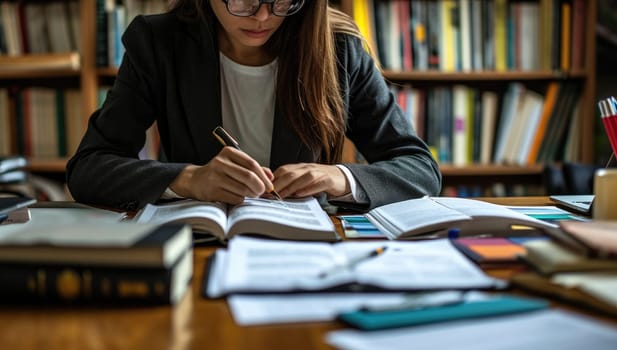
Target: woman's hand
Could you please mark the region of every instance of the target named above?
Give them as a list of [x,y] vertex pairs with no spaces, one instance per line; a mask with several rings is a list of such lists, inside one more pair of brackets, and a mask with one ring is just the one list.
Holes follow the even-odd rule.
[[319,193],[324,192],[333,197],[338,197],[350,193],[350,186],[344,173],[336,165],[328,165],[313,163],[300,163],[296,164],[290,164],[282,166],[274,172],[274,185],[277,191],[283,198],[288,197],[302,197],[315,195]]
[[247,197],[259,197],[272,188],[273,175],[270,169],[261,166],[247,154],[231,147],[224,147],[219,154],[204,166],[188,165],[170,185],[170,188],[177,194],[183,197],[207,201],[219,201],[231,204],[239,204]]

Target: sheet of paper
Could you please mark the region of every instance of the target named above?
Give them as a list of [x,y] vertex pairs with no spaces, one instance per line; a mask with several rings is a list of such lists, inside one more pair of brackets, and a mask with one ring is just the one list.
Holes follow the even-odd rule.
[[409,307],[410,303],[421,303],[425,305],[440,305],[446,300],[451,300],[453,296],[467,300],[479,300],[488,298],[489,294],[481,292],[470,292],[463,294],[459,291],[447,291],[408,293],[309,293],[281,295],[234,295],[227,298],[234,319],[236,323],[242,326],[281,323],[306,322],[321,322],[334,320],[338,314],[364,308],[394,310]]
[[326,342],[339,349],[352,350],[386,349],[390,350],[419,349],[493,350],[548,349],[571,350],[589,349],[600,350],[614,350],[617,343],[617,327],[604,324],[575,314],[557,310],[548,310],[522,314],[445,323],[383,331],[367,332],[352,330],[333,331],[326,335]]
[[315,293],[311,294],[265,295],[234,295],[227,298],[234,319],[237,324],[245,326],[250,325],[281,323],[327,321],[334,320],[337,315],[343,312],[356,310],[366,306],[393,306],[401,304],[406,300],[404,293]]
[[[221,280],[221,291],[288,291],[297,289],[316,290],[352,282],[375,285],[394,290],[452,289],[461,288],[488,288],[496,286],[498,282],[484,274],[479,268],[467,259],[447,240],[412,242],[384,241],[360,242],[345,242],[337,244],[265,240],[243,237],[237,237],[230,242],[225,265],[218,270],[221,275],[210,276]],[[386,247],[386,252],[376,257],[362,260],[351,268],[346,264],[380,247]],[[321,278],[321,273],[334,268],[335,272]]]

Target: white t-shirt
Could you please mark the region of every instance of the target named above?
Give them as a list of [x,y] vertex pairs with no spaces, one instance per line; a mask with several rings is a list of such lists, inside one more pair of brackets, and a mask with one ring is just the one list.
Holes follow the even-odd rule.
[[274,115],[276,75],[277,69],[277,59],[264,66],[247,66],[236,63],[220,52],[220,61],[222,112],[222,125],[239,143],[241,149],[264,166],[269,167]]

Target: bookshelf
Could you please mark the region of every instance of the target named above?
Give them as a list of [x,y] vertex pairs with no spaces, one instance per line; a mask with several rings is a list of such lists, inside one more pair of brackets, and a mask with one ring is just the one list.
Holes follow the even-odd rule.
[[[401,43],[405,35],[398,33],[401,29],[392,29],[393,18],[400,17],[402,13],[409,11],[411,18],[403,17],[404,22],[409,24],[412,41],[418,39],[413,35],[418,21],[430,41],[431,30],[426,22],[428,6],[444,7],[449,6],[449,17],[454,9],[458,15],[457,28],[463,33],[471,33],[463,30],[465,18],[471,18],[470,12],[464,12],[463,7],[468,3],[467,11],[471,11],[476,2],[480,7],[489,2],[493,12],[498,3],[507,8],[508,19],[513,18],[506,29],[512,31],[513,23],[522,17],[512,15],[521,8],[536,4],[539,30],[546,30],[542,23],[561,16],[564,1],[552,0],[521,1],[515,0],[463,0],[455,1],[433,0],[341,0],[341,9],[355,18],[369,45],[380,60],[384,76],[394,87],[409,85],[425,92],[438,87],[453,87],[461,84],[481,91],[492,90],[499,94],[499,110],[503,107],[503,95],[507,85],[516,81],[531,90],[539,91],[543,95],[551,83],[571,82],[579,88],[577,100],[579,115],[579,127],[571,133],[576,145],[572,162],[594,163],[594,122],[596,118],[595,91],[596,86],[595,31],[597,0],[583,1],[575,5],[576,0],[567,0],[571,17],[574,22],[574,7],[580,5],[584,7],[581,54],[576,66],[570,61],[566,69],[562,68],[559,60],[556,66],[547,66],[540,61],[533,69],[521,68],[519,64],[508,65],[506,69],[494,67],[477,67],[465,62],[462,36],[458,37],[459,51],[451,54],[460,58],[456,68],[439,66],[427,67],[419,63],[405,66],[406,47],[403,43],[394,53],[401,56],[393,60],[391,46],[387,44],[391,36],[395,36],[395,42]],[[463,165],[454,165],[452,161],[439,159],[441,169],[444,176],[444,188],[464,185],[485,187],[492,183],[502,183],[507,185],[520,184],[542,191],[542,178],[543,162],[519,165],[500,162],[480,163],[476,158]],[[346,144],[344,160],[349,162],[358,161],[354,147]],[[565,31],[573,32],[574,23],[570,23],[569,29],[564,29],[561,22],[557,20],[560,25],[550,29],[559,36]],[[411,45],[412,60],[421,57],[421,50]],[[438,34],[445,37],[443,23],[444,14],[440,14]],[[423,13],[425,17],[419,18],[413,16],[414,5],[418,13]],[[544,52],[542,38],[539,38],[538,51]],[[508,32],[505,40],[516,40],[512,33]],[[513,51],[518,52],[520,42],[516,41]],[[472,17],[481,21],[487,23],[486,17]],[[410,9],[401,8],[401,2]],[[426,116],[424,122],[428,123],[430,117]],[[472,31],[474,24],[468,24]],[[478,136],[472,136],[476,141]]]
[[[577,145],[576,160],[585,163],[594,163],[595,88],[596,84],[595,67],[595,28],[597,4],[596,0],[583,1],[585,7],[583,60],[585,65],[571,69],[537,69],[531,70],[509,69],[501,71],[492,70],[446,71],[438,69],[421,70],[417,69],[397,69],[385,68],[383,72],[386,79],[394,84],[401,85],[410,83],[422,89],[431,89],[437,86],[450,86],[461,84],[480,89],[493,89],[502,94],[508,84],[515,81],[531,88],[544,92],[548,84],[554,82],[573,81],[580,87],[578,101],[581,122],[575,136]],[[51,65],[52,58],[47,58],[50,65],[16,71],[4,71],[0,69],[0,88],[15,86],[45,86],[72,87],[78,89],[81,94],[81,104],[84,127],[88,117],[98,107],[98,91],[101,86],[111,84],[118,69],[111,67],[97,67],[96,56],[96,14],[97,0],[76,0],[79,5],[79,17],[80,47],[78,67],[61,68]],[[492,164],[468,164],[460,166],[440,161],[445,186],[467,184],[476,185],[496,181],[537,185],[541,185],[542,164],[534,164],[527,166]],[[54,174],[59,177],[63,174],[67,157],[51,158],[53,159],[32,157],[30,168],[35,172]],[[353,16],[357,4],[366,7],[375,2],[409,2],[405,0],[340,0],[330,2],[336,5],[343,11]],[[344,161],[357,161],[355,151],[351,146],[347,145],[344,152]],[[31,55],[9,57],[16,64],[32,59]],[[524,2],[538,3],[550,1],[560,3],[560,0],[533,0]],[[59,0],[31,0],[35,2],[53,2]],[[507,4],[519,1],[505,0]],[[427,0],[438,3],[444,0]],[[4,59],[6,55],[0,55],[0,61]],[[60,53],[66,56],[75,53]],[[481,0],[492,2],[503,0]],[[40,61],[45,62],[45,58],[41,57]]]

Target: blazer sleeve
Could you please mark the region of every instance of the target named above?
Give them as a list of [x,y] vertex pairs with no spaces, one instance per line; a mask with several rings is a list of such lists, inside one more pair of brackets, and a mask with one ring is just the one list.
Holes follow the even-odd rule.
[[369,164],[344,164],[350,170],[360,186],[364,189],[369,199],[369,206],[360,209],[369,209],[393,202],[429,195],[438,195],[441,188],[441,173],[427,146],[417,135],[410,122],[399,106],[372,58],[363,47],[360,39],[347,35],[341,35],[337,38],[341,87],[347,107],[347,129],[346,134]]
[[165,163],[153,160],[139,160],[138,154],[144,144],[147,130],[155,120],[155,102],[162,99],[153,87],[162,85],[156,62],[155,37],[145,17],[139,16],[130,25],[122,36],[126,51],[113,86],[108,93],[103,106],[91,115],[86,132],[77,151],[67,164],[66,174],[68,188],[76,201],[133,211],[142,207],[147,203],[156,201],[187,164]]

